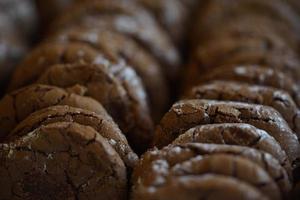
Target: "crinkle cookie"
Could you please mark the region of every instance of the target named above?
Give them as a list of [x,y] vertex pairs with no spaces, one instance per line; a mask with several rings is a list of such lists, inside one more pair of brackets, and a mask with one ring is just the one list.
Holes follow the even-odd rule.
[[199,176],[193,176],[174,178],[168,181],[164,186],[157,188],[156,187],[144,188],[137,190],[138,189],[133,189],[132,199],[137,200],[167,200],[171,199],[178,200],[183,200],[190,199],[188,200],[208,199],[219,199],[242,200],[262,200],[269,199],[255,188],[248,184],[242,181],[237,180],[237,179],[219,175],[209,174]]
[[1,158],[0,173],[1,177],[0,182],[1,186],[0,193],[0,199],[26,199],[30,200],[39,199],[113,199],[126,199],[127,193],[127,185],[126,168],[119,156],[107,141],[91,127],[84,126],[74,123],[55,123],[45,126],[43,126],[27,134],[12,143],[0,145],[0,160]]
[[225,124],[213,124],[197,126],[190,129],[173,141],[173,144],[197,143],[212,144],[222,144],[244,146],[254,148],[268,153],[278,160],[281,165],[286,167],[287,171],[291,170],[290,166],[287,162],[287,157],[286,153],[282,149],[278,142],[266,132],[253,126],[248,124],[238,123],[227,123]]
[[[190,145],[184,145],[182,146],[170,146],[160,150],[153,150],[146,153],[142,158],[133,175],[134,190],[138,191],[147,188],[151,189],[152,187],[157,188],[163,187],[168,181],[174,177],[197,176],[208,173],[231,176],[249,183],[255,187],[259,187],[262,192],[274,198],[280,198],[280,193],[275,183],[264,170],[271,172],[262,162],[258,164],[252,159],[247,158],[247,156],[229,153],[226,153],[226,148],[230,148],[230,146],[224,146],[220,145],[219,151],[213,151],[209,153],[198,151],[197,148]],[[260,182],[264,182],[263,179],[271,185],[265,184],[266,188],[260,186],[260,184],[255,185]],[[273,163],[271,168],[278,168]],[[205,148],[202,144],[198,148]],[[218,145],[213,145],[210,147],[218,147]],[[233,146],[233,149],[240,147]],[[225,148],[222,153],[222,147]],[[271,189],[269,193],[267,188]],[[275,159],[271,156],[271,160]],[[280,174],[280,170],[276,170]],[[276,190],[278,194],[274,194]],[[289,182],[288,179],[284,181]],[[261,163],[263,167],[260,167]]]
[[171,80],[177,77],[179,68],[180,60],[178,53],[175,47],[165,31],[160,27],[150,13],[132,1],[103,0],[101,1],[89,1],[76,4],[65,12],[63,15],[58,18],[52,26],[50,33],[54,33],[58,30],[66,29],[72,26],[76,26],[91,27],[99,29],[111,29],[129,36],[135,40],[159,60],[164,67],[166,76]]
[[53,106],[37,111],[30,115],[17,126],[8,136],[8,141],[14,141],[41,126],[46,125],[51,123],[62,122],[75,122],[82,125],[89,126],[93,128],[101,135],[108,140],[108,141],[120,156],[126,165],[130,168],[134,167],[138,159],[137,155],[133,152],[126,139],[118,127],[109,117],[97,114],[96,113],[78,108],[75,108],[67,106]]
[[299,87],[296,82],[287,75],[280,71],[263,66],[253,65],[233,65],[231,66],[224,66],[213,69],[208,73],[203,74],[205,75],[200,75],[199,71],[200,69],[195,66],[191,66],[188,70],[189,70],[188,74],[186,77],[186,91],[190,87],[194,86],[197,84],[205,84],[208,82],[219,80],[228,81],[232,81],[240,83],[245,83],[271,87],[283,90],[289,93],[293,98],[296,104],[300,107],[300,98]]
[[1,133],[0,140],[4,140],[7,134],[8,134],[23,120],[31,114],[38,110],[52,106],[59,105],[66,105],[87,110],[91,111],[103,116],[109,117],[102,105],[94,99],[67,92],[67,91],[61,88],[45,85],[35,84],[20,89],[10,93],[5,96],[0,102],[0,127]]
[[161,147],[169,144],[180,135],[189,129],[199,125],[226,123],[247,123],[266,131],[278,142],[286,153],[294,170],[299,167],[300,146],[296,134],[292,132],[287,123],[277,111],[271,107],[259,105],[234,102],[229,102],[206,100],[184,100],[174,104],[167,114],[163,118],[157,128],[154,137],[154,145]]
[[56,65],[51,67],[39,78],[38,83],[47,84],[67,88],[77,84],[82,85],[87,88],[85,95],[93,98],[100,102],[107,110],[120,127],[123,132],[127,137],[131,145],[139,152],[143,152],[148,146],[151,141],[153,132],[153,125],[147,102],[147,97],[141,82],[133,70],[125,65],[114,65],[108,66],[84,64],[75,64],[71,65]]
[[52,43],[42,44],[38,46],[27,55],[23,61],[19,64],[14,73],[11,80],[8,91],[11,91],[34,82],[35,82],[42,73],[49,67],[55,64],[72,63],[89,63],[102,64],[104,59],[102,55],[92,48],[86,44],[78,43],[73,42],[73,43],[66,44]]
[[214,82],[207,84],[195,86],[184,95],[184,99],[207,99],[216,100],[233,101],[258,104],[274,107],[279,112],[288,123],[291,129],[296,132],[299,138],[300,138],[300,119],[300,113],[298,109],[293,100],[287,92],[273,88],[264,86],[252,85],[238,83],[234,82],[224,81],[214,81]]
[[149,95],[150,103],[155,118],[160,118],[163,111],[164,113],[169,97],[167,83],[162,71],[163,66],[159,65],[155,59],[137,43],[134,40],[127,36],[112,30],[101,30],[93,28],[84,28],[78,26],[63,30],[47,38],[47,42],[63,42],[65,43],[80,42],[88,44],[103,54],[113,63],[119,63],[123,60],[131,66],[141,78],[146,90]]

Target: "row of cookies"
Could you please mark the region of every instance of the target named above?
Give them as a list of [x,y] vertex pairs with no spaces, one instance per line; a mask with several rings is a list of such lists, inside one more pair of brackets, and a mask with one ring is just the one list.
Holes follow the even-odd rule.
[[300,18],[290,5],[280,0],[213,0],[203,3],[192,32],[190,49],[191,55],[183,83],[182,100],[175,103],[162,119],[156,129],[153,143],[154,149],[147,152],[143,155],[133,174],[132,199],[290,199],[293,186],[299,178],[300,160],[299,127],[299,84],[300,61],[298,56],[299,34],[299,24]]
[[31,37],[36,27],[36,23],[37,19],[35,6],[33,1],[29,0],[1,0],[0,3],[0,61],[0,96],[2,96],[4,90],[8,80],[14,68],[17,63],[22,57],[26,52],[30,44],[28,41]]
[[153,122],[164,110],[169,98],[169,86],[175,82],[179,69],[180,58],[176,48],[167,32],[161,27],[152,14],[135,2],[115,0],[77,2],[62,13],[51,25],[44,40],[20,63],[12,77],[7,94],[0,102],[0,160],[0,186],[0,199],[127,199],[130,175],[138,160],[137,153],[144,152],[151,142],[153,134]]

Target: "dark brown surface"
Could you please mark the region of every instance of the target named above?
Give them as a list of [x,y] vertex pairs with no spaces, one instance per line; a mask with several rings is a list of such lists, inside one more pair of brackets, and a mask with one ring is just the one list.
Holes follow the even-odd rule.
[[72,27],[57,33],[47,38],[47,42],[80,42],[88,44],[106,56],[111,62],[116,64],[124,62],[128,63],[137,73],[140,77],[149,95],[150,102],[154,117],[159,119],[166,108],[169,97],[167,83],[161,69],[165,66],[159,65],[155,59],[137,43],[129,37],[117,32],[110,30],[101,30],[93,28],[86,28],[78,26],[79,27]]
[[151,141],[153,132],[153,126],[147,102],[147,97],[141,82],[134,71],[130,68],[124,65],[97,65],[75,64],[73,65],[59,65],[53,66],[42,75],[38,81],[40,83],[58,86],[60,87],[67,88],[77,84],[82,85],[87,88],[85,95],[93,98],[100,102],[107,110],[120,127],[123,132],[127,137],[133,148],[139,152],[143,152],[149,145]]
[[71,107],[67,106],[53,106],[38,111],[32,114],[20,123],[8,136],[8,141],[13,141],[27,134],[43,125],[59,122],[74,122],[78,123],[82,125],[89,126],[93,127],[99,134],[106,138],[113,148],[117,151],[124,162],[129,168],[133,168],[137,161],[137,157],[128,144],[125,136],[121,132],[118,127],[111,119],[101,115],[89,111]]
[[10,144],[2,144],[0,153],[1,161],[0,171],[1,177],[0,182],[2,186],[0,192],[1,199],[46,199],[100,199],[126,199],[127,186],[126,169],[122,161],[118,155],[105,139],[92,128],[72,123],[56,123],[49,125],[40,127],[27,135]]
[[1,141],[23,120],[31,114],[38,110],[52,106],[59,105],[66,105],[87,110],[94,112],[105,117],[110,118],[105,110],[102,105],[95,100],[91,98],[81,96],[76,94],[70,93],[63,89],[51,86],[35,84],[20,89],[10,93],[5,96],[0,102],[0,129],[1,135],[0,139]]
[[135,40],[151,53],[161,62],[164,67],[166,76],[173,80],[177,77],[178,73],[179,57],[176,49],[170,40],[166,32],[160,28],[160,27],[149,13],[141,7],[132,2],[112,0],[105,0],[101,1],[89,1],[85,3],[75,5],[56,20],[52,27],[50,32],[56,32],[56,30],[61,30],[73,26],[77,26],[79,25],[87,27],[93,27],[99,29],[111,29],[132,37]]
[[9,91],[11,91],[34,82],[43,72],[51,66],[55,64],[72,63],[97,63],[101,64],[100,61],[103,61],[103,56],[96,51],[92,48],[87,45],[81,43],[59,44],[53,43],[51,44],[42,44],[38,46],[28,54],[22,62],[18,66],[12,77],[9,87]]
[[182,177],[169,180],[163,187],[157,188],[153,188],[140,190],[135,192],[132,199],[137,200],[170,200],[168,199],[177,200],[183,200],[190,199],[188,200],[209,199],[215,200],[219,199],[242,200],[263,200],[268,199],[256,189],[245,183],[236,179],[224,176],[207,174],[202,176],[196,177]]
[[294,170],[299,167],[300,146],[296,135],[291,130],[283,118],[277,111],[270,107],[258,105],[233,102],[212,101],[206,100],[184,100],[175,104],[163,118],[157,128],[154,137],[154,145],[161,147],[169,144],[180,135],[189,129],[199,125],[225,123],[248,123],[267,132],[276,139],[286,153]]
[[[199,175],[206,170],[207,173],[218,174],[223,173],[228,176],[234,175],[236,177],[249,183],[250,180],[257,180],[264,177],[264,171],[260,176],[260,178],[256,179],[254,174],[249,175],[258,171],[255,170],[250,173],[233,173],[234,170],[229,170],[231,165],[226,165],[227,161],[231,160],[230,162],[236,159],[238,160],[235,170],[239,164],[243,163],[249,166],[253,164],[256,166],[262,166],[276,181],[276,176],[282,176],[279,174],[285,173],[285,180],[289,185],[289,181],[284,170],[277,167],[278,165],[277,161],[270,155],[256,150],[245,147],[222,145],[196,144],[186,144],[184,145],[169,146],[161,150],[152,150],[143,155],[143,156],[133,175],[133,181],[135,184],[134,188],[138,193],[143,191],[147,192],[147,187],[150,194],[151,188],[158,189],[168,183],[168,180],[178,176],[184,177],[194,175]],[[223,164],[208,164],[206,161],[210,162],[212,158],[216,162],[223,162]],[[244,176],[250,175],[250,179],[249,179]],[[247,169],[247,167],[243,167],[243,171]],[[268,163],[266,167],[265,163]]]
[[298,106],[300,105],[299,88],[296,82],[289,77],[285,74],[281,72],[264,66],[252,65],[234,65],[232,66],[225,66],[219,67],[210,71],[209,73],[201,74],[199,70],[201,70],[196,66],[191,66],[188,73],[186,77],[186,90],[198,84],[206,84],[207,82],[219,80],[230,81],[234,81],[240,83],[245,83],[271,87],[283,90],[288,92],[293,98],[295,102]]
[[187,91],[183,98],[186,99],[205,99],[216,100],[233,101],[249,103],[258,104],[274,107],[278,111],[288,123],[290,127],[298,136],[300,138],[300,119],[300,113],[297,107],[292,99],[288,93],[284,91],[269,87],[263,86],[243,84],[234,82],[224,81],[216,81],[209,84],[199,85],[192,88],[191,90]]

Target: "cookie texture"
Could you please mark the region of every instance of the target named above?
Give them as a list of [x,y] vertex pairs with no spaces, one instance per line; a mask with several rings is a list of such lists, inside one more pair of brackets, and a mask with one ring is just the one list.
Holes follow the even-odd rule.
[[[0,102],[0,119],[1,141],[5,140],[5,137],[23,120],[31,114],[41,109],[57,105],[66,105],[87,110],[91,111],[103,116],[109,117],[106,111],[101,104],[94,99],[71,93],[61,88],[51,86],[47,85],[34,84],[20,89],[10,93],[5,96]],[[79,94],[82,90],[84,93],[85,88],[78,87]],[[73,90],[76,88],[72,88]]]
[[147,101],[147,97],[141,82],[139,78],[133,70],[125,65],[113,65],[109,66],[82,64],[75,64],[71,65],[57,65],[50,68],[39,78],[38,83],[47,84],[66,88],[71,87],[76,84],[82,85],[87,88],[85,95],[94,98],[102,104],[117,123],[132,145],[137,151],[141,152],[145,150],[149,144],[152,138],[152,133],[153,125]]
[[300,114],[298,108],[289,94],[284,91],[273,88],[254,85],[242,84],[233,82],[225,81],[216,81],[209,84],[202,85],[196,86],[191,89],[187,93],[183,98],[190,99],[209,99],[216,100],[233,101],[258,104],[274,107],[279,112],[288,123],[290,127],[293,131],[299,135],[299,130],[298,126],[300,119]]
[[[169,181],[179,178],[197,177],[204,172],[203,176],[207,173],[216,175],[224,173],[228,178],[232,172],[235,177],[246,182],[247,180],[241,177],[238,172],[234,174],[234,170],[229,170],[229,165],[225,165],[226,161],[237,159],[240,164],[235,165],[236,169],[240,168],[238,166],[244,162],[250,165],[252,164],[264,166],[264,162],[260,162],[258,158],[254,159],[250,156],[262,154],[255,150],[252,153],[248,152],[248,156],[243,153],[241,154],[236,152],[242,152],[246,149],[253,150],[245,147],[241,147],[225,145],[183,144],[185,145],[170,146],[166,147],[161,150],[153,150],[146,153],[142,158],[139,164],[136,168],[133,175],[133,183],[135,183],[133,190],[133,194],[146,193],[151,194],[155,191],[163,188],[170,183]],[[211,164],[206,163],[215,159],[216,163],[222,161],[223,165]],[[276,164],[271,164],[269,169],[276,167]],[[253,180],[257,180],[254,175],[252,175]],[[276,161],[271,155],[267,154],[273,159]],[[244,166],[243,169],[245,170],[248,168]],[[269,164],[270,160],[266,159]],[[279,198],[278,194],[275,198]],[[255,164],[255,162],[259,163],[261,164]],[[219,167],[220,171],[217,171]],[[227,169],[229,173],[226,173]],[[263,167],[265,169],[269,168]],[[257,171],[255,170],[251,172]]]
[[54,123],[37,129],[12,143],[6,144],[2,144],[0,153],[1,159],[0,172],[3,178],[0,181],[3,186],[0,192],[1,199],[99,199],[99,195],[103,199],[125,199],[127,187],[126,169],[122,161],[119,156],[105,139],[92,128],[72,123]]
[[[154,116],[154,118],[160,118],[163,111],[165,111],[166,103],[168,102],[169,94],[167,82],[162,72],[162,65],[159,64],[154,57],[145,50],[135,41],[129,37],[115,31],[109,30],[101,30],[93,28],[86,28],[78,26],[79,27],[72,27],[52,35],[47,40],[47,42],[60,42],[64,43],[77,42],[83,42],[95,48],[105,56],[111,63],[116,64],[126,62],[129,66],[133,68],[140,77],[148,94],[150,106]],[[157,98],[157,93],[161,94]]]
[[294,169],[299,167],[299,154],[300,148],[296,134],[292,132],[288,125],[282,117],[277,111],[270,107],[258,105],[233,102],[227,102],[207,100],[183,100],[173,105],[173,106],[161,121],[155,133],[154,140],[154,145],[161,147],[168,144],[190,128],[199,125],[225,123],[247,123],[266,131],[278,142],[286,153]]
[[130,168],[134,167],[138,159],[136,155],[132,150],[127,141],[125,136],[122,133],[116,124],[109,117],[100,115],[83,109],[66,106],[55,106],[42,109],[30,115],[17,126],[8,136],[7,141],[13,141],[31,132],[42,125],[46,125],[51,123],[60,122],[75,122],[82,125],[89,126],[93,128],[106,139],[119,154],[122,159],[123,159],[125,164]]

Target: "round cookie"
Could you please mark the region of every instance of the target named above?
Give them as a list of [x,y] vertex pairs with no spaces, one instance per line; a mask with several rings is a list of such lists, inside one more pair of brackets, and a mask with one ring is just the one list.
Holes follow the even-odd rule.
[[188,14],[188,7],[184,5],[184,3],[180,0],[136,0],[137,2],[141,4],[152,12],[163,27],[167,30],[169,34],[172,38],[177,44],[181,42],[182,42],[184,34],[185,34],[185,28],[187,24]]
[[218,175],[207,174],[199,177],[182,177],[170,180],[163,187],[157,188],[152,187],[150,188],[143,188],[137,191],[134,188],[132,198],[134,200],[166,200],[170,199],[183,200],[190,199],[188,200],[208,199],[219,199],[242,200],[263,200],[268,198],[262,194],[255,188],[243,182],[236,179]]
[[279,21],[275,21],[265,16],[248,15],[244,16],[240,16],[237,18],[232,18],[225,23],[217,27],[212,27],[208,30],[202,30],[200,26],[200,33],[195,33],[199,35],[194,39],[197,39],[196,45],[200,42],[204,42],[204,43],[212,41],[214,39],[222,37],[268,37],[276,35],[286,42],[289,46],[296,50],[298,48],[294,41],[299,41],[300,37],[295,32],[290,29],[288,25],[284,23]]
[[213,124],[198,126],[190,129],[183,134],[178,137],[172,144],[198,143],[213,144],[224,144],[231,145],[246,146],[260,150],[268,153],[275,157],[278,161],[284,165],[287,159],[287,155],[282,149],[278,142],[266,132],[253,126],[248,124],[237,123],[227,124]]
[[[154,58],[131,38],[114,31],[108,30],[101,30],[93,28],[82,28],[78,26],[58,32],[47,39],[47,42],[80,42],[88,44],[102,53],[113,63],[120,63],[120,61],[125,60],[137,73],[140,76],[149,95],[151,107],[154,112],[153,114],[155,118],[160,118],[163,111],[164,113],[168,99],[168,89],[166,81],[163,75],[161,67]],[[160,95],[156,96],[158,92]]]
[[176,103],[163,118],[158,126],[154,135],[154,140],[153,144],[159,147],[162,147],[169,144],[180,135],[189,129],[199,125],[225,123],[248,123],[269,133],[281,146],[286,153],[293,168],[294,169],[299,168],[299,163],[300,147],[297,136],[293,133],[286,122],[278,112],[271,107],[259,105],[234,102],[227,102],[207,100],[185,100]]
[[[165,147],[161,150],[152,150],[143,155],[133,174],[133,183],[139,187],[161,187],[171,175],[177,176],[175,172],[180,173],[180,172],[184,173],[179,176],[188,176],[192,175],[187,170],[185,175],[185,170],[178,170],[181,164],[180,163],[188,162],[192,159],[198,156],[223,155],[224,153],[229,155],[241,157],[247,160],[251,160],[251,163],[256,163],[268,172],[268,173],[278,184],[284,190],[290,190],[291,186],[286,172],[273,157],[269,154],[245,147],[231,146],[227,145],[193,144],[186,144],[182,145],[178,145]],[[208,165],[208,167],[219,168],[220,165]],[[226,171],[226,165],[221,165],[225,171]],[[285,177],[282,179],[278,177]],[[231,173],[229,169],[229,175]]]
[[225,0],[220,1],[218,0],[214,0],[206,4],[204,11],[201,15],[202,16],[199,21],[203,28],[213,26],[217,26],[230,18],[233,18],[239,16],[252,15],[261,16],[265,16],[270,18],[275,21],[280,21],[288,25],[290,29],[298,33],[299,31],[298,22],[300,19],[296,12],[285,2],[280,0],[268,0],[264,1],[254,0],[241,0],[243,1]]
[[34,82],[48,67],[55,64],[72,63],[90,63],[101,64],[105,61],[108,62],[102,57],[104,56],[100,54],[92,48],[85,44],[72,42],[74,43],[64,44],[52,43],[42,44],[29,53],[25,58],[18,66],[15,71],[12,77],[8,90],[11,91]]
[[82,125],[89,126],[93,128],[101,135],[108,140],[108,141],[120,156],[126,165],[130,168],[134,167],[138,159],[137,155],[134,153],[128,144],[126,138],[122,133],[118,127],[111,119],[101,115],[96,114],[96,113],[78,108],[75,108],[67,106],[54,106],[52,107],[45,108],[35,112],[30,115],[24,120],[8,135],[7,140],[9,141],[13,141],[27,134],[40,126],[45,125],[52,123],[59,122],[75,122]]
[[297,56],[295,52],[285,44],[277,38],[245,38],[231,37],[233,38],[219,38],[220,40],[215,40],[207,45],[206,46],[202,44],[195,50],[194,54],[192,61],[193,64],[198,66],[204,72],[208,71],[212,68],[224,65],[230,66],[231,65],[249,65],[254,64],[263,66],[267,66],[283,72],[291,77],[298,82],[300,76],[300,72],[299,67],[300,61]]
[[66,105],[87,110],[94,112],[105,117],[110,118],[106,111],[102,106],[102,105],[95,100],[91,98],[85,97],[68,92],[64,89],[46,85],[35,84],[20,89],[10,93],[5,96],[0,102],[0,128],[1,132],[0,141],[4,140],[7,134],[9,134],[18,124],[32,113],[41,109],[52,106],[59,105]]
[[63,15],[56,20],[51,29],[50,34],[56,32],[56,30],[62,30],[74,26],[81,26],[91,28],[114,30],[121,33],[129,36],[135,40],[159,60],[162,65],[166,76],[171,80],[177,77],[179,68],[180,60],[178,53],[176,49],[170,40],[166,32],[160,28],[160,27],[149,13],[140,6],[133,2],[113,0],[105,0],[101,1],[89,1],[84,3],[80,3],[67,10]]
[[125,65],[111,65],[107,66],[84,64],[74,64],[72,65],[58,65],[50,67],[38,80],[39,83],[53,85],[66,88],[71,87],[76,84],[82,85],[87,88],[85,95],[94,98],[102,104],[120,127],[123,132],[127,137],[131,145],[139,152],[143,152],[148,146],[151,141],[152,137],[153,126],[147,103],[147,98],[139,78],[137,76],[133,70]]
[[236,178],[253,186],[260,190],[260,192],[267,196],[271,199],[281,199],[281,195],[277,185],[271,178],[265,170],[255,163],[247,159],[237,156],[230,155],[226,154],[215,154],[217,155],[198,156],[191,159],[182,163],[176,164],[170,171],[170,176],[193,176],[204,175],[208,173],[212,174],[223,175]]
[[299,88],[295,81],[285,74],[274,69],[262,66],[254,65],[240,65],[224,66],[213,69],[208,73],[201,75],[199,67],[194,66],[190,66],[189,71],[186,77],[186,82],[188,82],[185,87],[187,91],[191,86],[195,86],[197,84],[205,84],[208,82],[215,80],[234,81],[240,83],[245,83],[271,87],[283,90],[288,92],[293,98],[296,104],[300,107],[300,97]]
[[274,107],[279,112],[288,123],[290,127],[298,136],[300,138],[300,119],[300,113],[297,107],[292,99],[289,94],[284,91],[269,87],[264,86],[250,85],[227,81],[216,81],[211,83],[203,85],[199,85],[194,87],[185,94],[183,98],[188,99],[207,99],[216,100],[233,101],[258,104]]
[[0,147],[1,164],[0,169],[1,178],[0,182],[2,186],[0,193],[0,199],[99,199],[99,196],[104,199],[126,199],[127,193],[127,185],[126,168],[119,156],[107,141],[91,127],[84,126],[74,123],[56,123],[41,127],[9,144],[2,144]]

